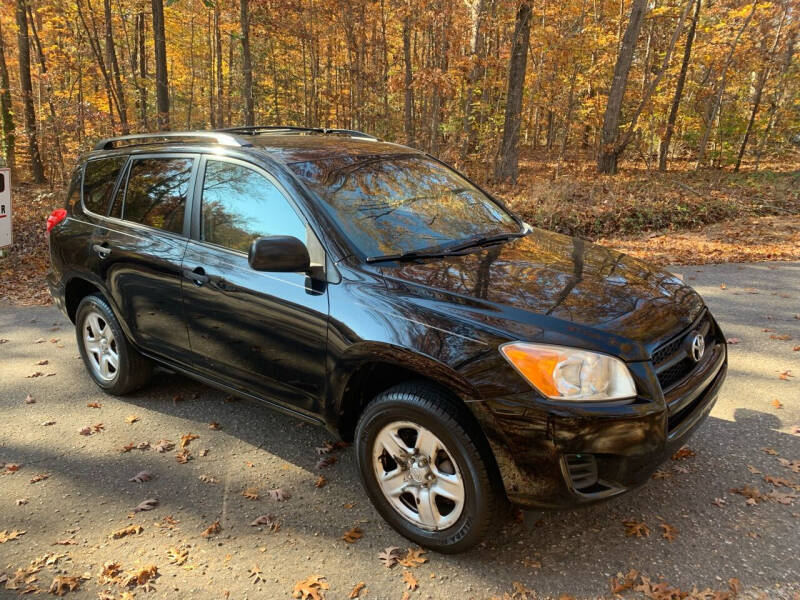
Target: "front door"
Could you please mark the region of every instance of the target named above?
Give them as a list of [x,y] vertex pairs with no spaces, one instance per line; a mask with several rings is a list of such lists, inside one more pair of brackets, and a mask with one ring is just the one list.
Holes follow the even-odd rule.
[[199,235],[189,242],[183,261],[183,300],[195,369],[233,387],[308,414],[317,413],[325,390],[325,367],[328,297],[324,283],[314,281],[304,273],[279,273],[257,272],[249,267],[247,253],[251,242],[257,237],[269,235],[288,235],[296,237],[308,245],[316,245],[316,239],[277,181],[264,171],[247,163],[231,159],[209,157],[202,160],[199,176],[202,180],[198,220]]

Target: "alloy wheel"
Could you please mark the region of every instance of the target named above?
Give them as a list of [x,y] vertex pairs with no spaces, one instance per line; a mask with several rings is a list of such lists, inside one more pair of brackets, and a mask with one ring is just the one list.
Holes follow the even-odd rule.
[[98,378],[108,382],[114,380],[119,370],[119,352],[115,337],[109,324],[100,312],[92,310],[85,316],[82,339],[89,365],[93,372]]
[[421,528],[432,531],[442,530],[451,526],[457,521],[464,509],[465,491],[463,479],[453,455],[433,432],[415,423],[407,421],[397,421],[384,426],[376,437],[373,446],[373,467],[380,489],[393,508],[408,521]]

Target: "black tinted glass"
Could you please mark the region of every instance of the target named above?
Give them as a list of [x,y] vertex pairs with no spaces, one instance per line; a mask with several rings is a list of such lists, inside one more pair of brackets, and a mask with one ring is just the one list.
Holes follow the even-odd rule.
[[175,233],[182,233],[186,200],[193,162],[191,158],[149,158],[136,160],[131,166],[125,196],[123,215],[124,219]]
[[85,208],[96,214],[105,215],[108,207],[108,201],[120,171],[127,161],[127,157],[122,156],[92,160],[87,162],[84,170],[83,191],[83,201]]
[[291,164],[292,168],[320,198],[356,247],[366,256],[386,255],[440,246],[478,236],[520,231],[520,227],[512,216],[457,173],[436,161],[417,155],[398,156],[348,156]]
[[277,235],[294,236],[306,243],[305,225],[278,188],[262,175],[247,167],[229,162],[209,160],[206,164],[202,201],[202,240],[247,253],[252,240],[262,236]]

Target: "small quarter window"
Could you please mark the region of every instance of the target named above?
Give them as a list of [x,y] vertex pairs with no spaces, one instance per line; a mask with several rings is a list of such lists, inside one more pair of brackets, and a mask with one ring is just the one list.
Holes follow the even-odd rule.
[[117,156],[92,160],[87,163],[84,170],[83,189],[83,199],[84,207],[91,212],[100,215],[105,215],[108,207],[108,202],[112,191],[121,170],[127,160],[127,156]]
[[192,170],[193,158],[137,158],[131,166],[126,189],[122,217],[124,219],[175,233],[182,233],[186,202]]
[[307,244],[305,225],[283,194],[270,180],[254,170],[238,164],[220,160],[208,160],[206,164],[202,200],[202,239],[221,246],[246,253],[252,241],[261,236],[278,235],[294,236]]

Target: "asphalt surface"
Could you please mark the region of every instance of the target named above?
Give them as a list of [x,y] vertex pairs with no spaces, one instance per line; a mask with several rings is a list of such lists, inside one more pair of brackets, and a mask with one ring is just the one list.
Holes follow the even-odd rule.
[[[65,555],[34,573],[30,584],[46,591],[55,576],[88,576],[67,597],[96,598],[102,589],[121,595],[122,587],[97,582],[104,563],[118,561],[124,574],[153,564],[159,569],[151,590],[128,588],[139,598],[290,598],[295,582],[313,574],[327,577],[326,598],[346,598],[358,581],[366,583],[361,598],[401,598],[405,589],[402,567],[384,568],[376,555],[387,546],[412,546],[383,522],[362,492],[351,448],[336,452],[338,463],[318,471],[316,449],[331,437],[326,431],[282,416],[255,402],[225,400],[227,395],[179,376],[159,372],[147,388],[125,399],[107,396],[94,386],[80,361],[71,324],[53,307],[16,307],[0,305],[0,371],[0,462],[22,465],[16,473],[0,474],[0,542],[4,531],[25,530],[24,536],[0,544],[0,582],[43,555]],[[792,488],[765,483],[764,476],[783,478],[797,487],[800,477],[778,459],[800,460],[800,436],[791,432],[800,422],[800,336],[800,262],[674,268],[704,296],[728,337],[742,340],[730,347],[730,376],[710,417],[688,444],[695,456],[664,464],[661,475],[636,492],[604,504],[572,512],[525,513],[521,524],[510,519],[480,548],[458,557],[428,553],[429,562],[410,570],[420,585],[410,598],[487,598],[515,592],[514,581],[541,596],[611,597],[610,577],[632,569],[683,590],[729,590],[729,578],[738,578],[744,595],[797,599],[800,592],[800,498],[787,505],[770,499],[751,505],[730,489],[749,485],[767,492],[795,493]],[[199,436],[188,445],[194,459],[179,465],[175,449],[161,454],[151,448],[164,438],[177,444],[189,432]],[[652,533],[646,538],[626,537],[624,519],[643,521]],[[248,524],[261,514],[272,514],[282,524],[277,532]],[[144,528],[140,534],[111,540],[110,533],[133,524]],[[171,564],[168,552],[172,547],[189,551],[184,564]],[[363,530],[363,537],[351,545],[340,538],[354,525]],[[292,497],[282,503],[268,497],[269,489],[286,489]],[[160,500],[150,512],[131,512],[148,497]],[[153,473],[153,480],[139,484],[128,480],[144,469]],[[673,542],[662,537],[662,522],[678,529]],[[149,442],[151,449],[120,452],[123,445]],[[207,539],[200,534],[216,520],[222,531]],[[78,430],[102,423],[102,431],[84,437]],[[256,501],[244,498],[242,490],[255,487],[261,495]],[[0,599],[17,595],[0,584]],[[314,487],[320,473],[328,479],[325,487]],[[252,567],[260,568],[262,581],[249,576]],[[202,482],[200,475],[215,477],[216,483]],[[40,473],[49,477],[31,484]]]

